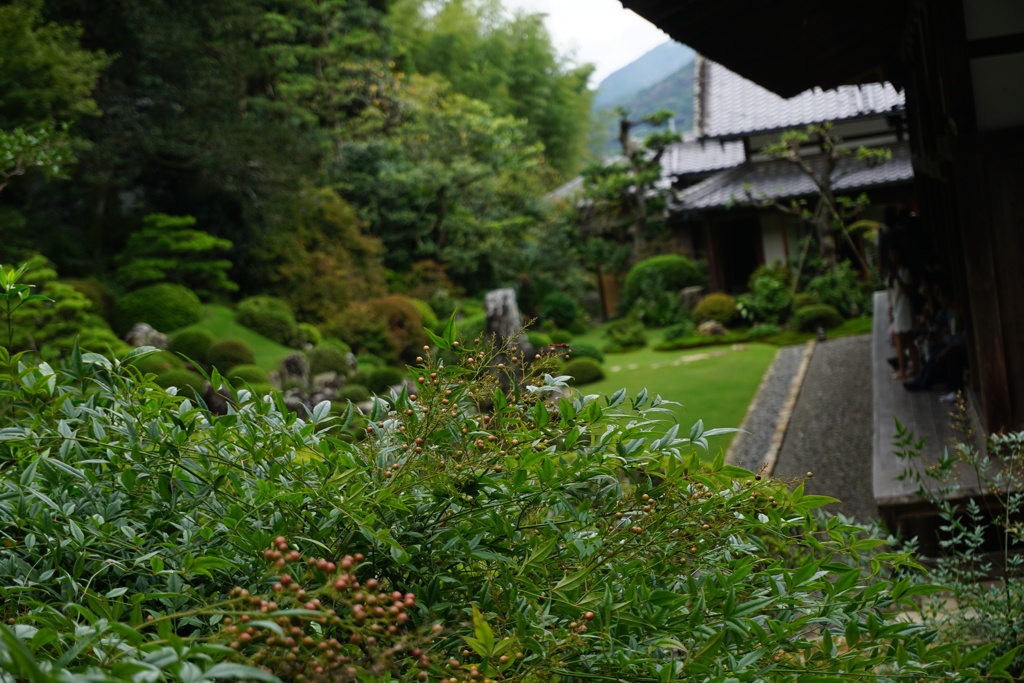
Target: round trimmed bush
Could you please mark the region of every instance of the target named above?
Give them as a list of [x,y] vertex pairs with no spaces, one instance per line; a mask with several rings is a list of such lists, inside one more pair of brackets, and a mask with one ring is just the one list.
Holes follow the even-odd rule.
[[215,337],[208,331],[196,328],[182,331],[175,335],[171,340],[169,350],[197,363],[209,364],[209,349],[215,341]]
[[298,326],[301,336],[302,344],[309,344],[314,346],[318,344],[322,341],[322,335],[318,328],[311,324],[299,322]]
[[552,292],[543,298],[538,306],[542,318],[554,322],[558,327],[567,328],[582,315],[582,309],[576,298],[564,292]]
[[817,304],[801,308],[795,312],[791,321],[796,329],[806,332],[813,332],[818,328],[831,329],[842,323],[842,317],[834,307],[826,304]]
[[406,375],[403,371],[393,367],[386,366],[373,369],[368,373],[366,387],[374,394],[380,394],[385,392],[391,387],[400,383],[405,379]]
[[575,386],[583,385],[595,382],[604,378],[604,371],[599,362],[591,358],[575,358],[567,362],[563,367],[562,372],[572,377],[570,383]]
[[206,382],[204,378],[197,374],[182,368],[168,370],[157,376],[154,381],[159,386],[163,388],[176,387],[180,393],[185,389],[194,389],[197,393],[202,394],[205,390]]
[[735,318],[737,310],[734,298],[724,293],[710,293],[702,298],[694,308],[692,314],[693,321],[698,324],[710,320],[714,320],[726,325]]
[[795,311],[805,307],[821,303],[817,294],[806,292],[794,294],[791,305],[791,310]]
[[385,367],[387,364],[384,359],[376,355],[367,353],[363,353],[356,356],[358,366],[372,369],[373,368]]
[[125,332],[137,323],[145,322],[159,331],[172,331],[198,322],[202,316],[202,305],[197,295],[186,287],[171,283],[161,283],[136,290],[120,298],[117,303],[117,313],[120,328]]
[[303,334],[298,325],[291,310],[284,301],[275,297],[265,296],[254,296],[242,300],[236,307],[236,322],[280,344],[291,347],[301,344],[303,338]]
[[346,343],[333,339],[327,339],[318,344],[312,349],[306,352],[310,365],[310,376],[326,372],[334,372],[344,376],[351,372],[350,359],[351,350]]
[[553,340],[550,336],[541,332],[531,331],[526,333],[527,341],[538,351],[552,344]]
[[569,345],[569,350],[571,358],[590,358],[599,362],[603,363],[605,359],[605,354],[600,348],[592,344],[580,343],[574,343]]
[[357,404],[369,400],[370,396],[370,392],[368,388],[359,384],[349,384],[342,389],[339,393],[340,398],[345,401],[350,401]]
[[247,384],[254,386],[266,384],[270,384],[268,373],[260,367],[252,364],[243,364],[231,368],[225,375],[233,387],[241,387]]
[[627,308],[643,296],[658,292],[666,292],[674,294],[687,287],[706,284],[706,278],[694,262],[678,254],[664,254],[640,261],[631,268],[626,277],[623,295],[623,303]]
[[159,351],[139,358],[132,363],[134,367],[144,374],[160,375],[170,370],[183,368],[183,362],[181,358],[173,353],[166,351]]
[[567,344],[571,342],[573,337],[572,333],[569,330],[555,329],[550,334],[551,343],[558,344]]
[[217,341],[210,346],[209,357],[209,363],[223,372],[240,365],[250,365],[255,363],[254,353],[247,343],[239,339],[230,338]]

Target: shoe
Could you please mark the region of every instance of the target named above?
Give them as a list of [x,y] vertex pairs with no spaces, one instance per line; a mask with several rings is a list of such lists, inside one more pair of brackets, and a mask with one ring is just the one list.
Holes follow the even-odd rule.
[[939,402],[946,403],[951,403],[957,401],[957,392],[953,391],[939,397]]

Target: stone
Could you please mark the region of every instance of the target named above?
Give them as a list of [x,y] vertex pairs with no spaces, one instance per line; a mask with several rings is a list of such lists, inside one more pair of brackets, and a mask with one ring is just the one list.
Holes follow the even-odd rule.
[[134,347],[150,346],[162,350],[166,350],[169,346],[169,339],[167,335],[158,331],[147,323],[136,323],[125,336],[125,340]]
[[701,336],[723,336],[728,334],[728,330],[721,322],[710,320],[701,324],[697,329],[697,334]]
[[307,357],[302,353],[292,353],[285,357],[280,364],[280,380],[281,386],[285,386],[289,384],[297,383],[305,386],[309,384],[310,378],[310,366]]

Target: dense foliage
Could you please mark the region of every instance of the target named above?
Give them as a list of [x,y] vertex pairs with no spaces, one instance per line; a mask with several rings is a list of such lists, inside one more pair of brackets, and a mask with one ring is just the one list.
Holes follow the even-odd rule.
[[[660,397],[582,396],[534,366],[503,392],[487,351],[454,347],[452,326],[433,341],[460,361],[445,365],[432,353],[414,371],[416,395],[404,391],[376,401],[362,442],[340,438],[353,413],[333,418],[326,402],[302,417],[284,410],[280,401],[237,392],[220,415],[140,380],[131,363],[152,351],[140,348],[118,362],[74,349],[66,363],[53,366],[0,353],[0,408],[8,419],[0,433],[0,536],[5,549],[0,562],[0,671],[16,678],[55,682],[72,673],[110,681],[251,678],[262,680],[483,679],[531,681],[565,677],[644,681],[699,680],[815,680],[865,675],[884,682],[916,676],[978,678],[982,673],[959,650],[931,647],[935,633],[892,612],[933,588],[885,578],[890,567],[908,566],[904,555],[878,553],[863,567],[860,559],[880,544],[834,518],[818,523],[810,511],[828,502],[705,457],[714,431],[697,424],[687,438],[655,419],[666,410]],[[999,659],[985,673],[999,675],[1006,663]]]

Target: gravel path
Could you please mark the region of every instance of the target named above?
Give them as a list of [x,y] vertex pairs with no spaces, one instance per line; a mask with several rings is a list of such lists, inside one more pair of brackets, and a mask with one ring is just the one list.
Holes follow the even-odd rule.
[[773,475],[781,480],[801,478],[811,471],[814,475],[805,485],[805,493],[833,496],[841,501],[825,510],[850,516],[863,523],[879,517],[872,486],[873,408],[870,334],[836,339],[817,344],[812,357],[780,451]]
[[738,434],[727,456],[728,462],[756,472],[767,466],[774,477],[785,480],[803,479],[809,471],[815,475],[805,483],[805,493],[832,496],[842,501],[825,509],[866,522],[879,517],[872,487],[872,446],[873,440],[871,353],[871,337],[865,335],[826,341],[809,346],[783,347],[765,377],[742,425],[747,434]]

